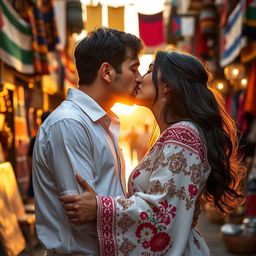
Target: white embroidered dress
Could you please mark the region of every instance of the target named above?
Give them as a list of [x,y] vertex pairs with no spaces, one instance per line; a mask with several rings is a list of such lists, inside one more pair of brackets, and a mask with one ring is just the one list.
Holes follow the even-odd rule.
[[162,255],[177,256],[209,256],[210,252],[202,237],[196,229],[191,227],[194,213],[196,199],[203,191],[208,177],[210,173],[210,168],[208,165],[205,146],[202,138],[196,126],[190,122],[185,121],[174,124],[163,132],[158,140],[140,163],[131,174],[128,186],[129,194],[129,198],[97,196],[98,211],[97,221],[97,225],[101,255],[108,256],[122,255],[127,256],[158,256]]

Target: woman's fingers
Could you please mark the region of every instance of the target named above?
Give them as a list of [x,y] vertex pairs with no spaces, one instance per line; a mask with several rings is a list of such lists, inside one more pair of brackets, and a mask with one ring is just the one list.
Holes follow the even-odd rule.
[[78,218],[69,218],[70,222],[74,224],[80,224],[81,223]]
[[88,191],[93,192],[95,193],[94,189],[78,174],[76,174],[76,178],[78,182],[83,189],[84,191]]
[[72,203],[76,201],[77,201],[78,197],[76,196],[66,195],[61,196],[59,197],[60,201],[62,201],[64,203]]
[[77,218],[78,216],[77,212],[73,211],[66,211],[66,215],[70,218]]
[[76,211],[76,207],[75,204],[69,203],[65,203],[64,202],[63,207],[66,211],[73,211],[71,210]]

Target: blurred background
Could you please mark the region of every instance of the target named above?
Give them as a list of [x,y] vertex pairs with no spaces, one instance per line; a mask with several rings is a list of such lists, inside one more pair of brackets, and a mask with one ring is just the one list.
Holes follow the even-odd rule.
[[[225,98],[227,110],[235,120],[241,132],[241,142],[240,149],[249,174],[244,185],[247,197],[246,203],[230,216],[223,217],[212,207],[203,201],[199,226],[214,255],[256,255],[256,159],[255,155],[256,133],[256,0],[248,0],[107,0],[98,1],[76,0],[0,0],[0,255],[38,255],[44,255],[36,237],[33,198],[33,190],[31,186],[31,159],[33,143],[38,129],[46,115],[55,109],[66,96],[68,88],[77,88],[77,77],[73,60],[73,50],[76,42],[97,26],[105,26],[125,31],[136,35],[143,39],[146,47],[140,59],[141,63],[140,70],[141,74],[145,73],[157,50],[173,47],[189,52],[202,59],[208,66],[213,75],[210,86],[218,90]],[[150,111],[142,107],[117,104],[112,109],[120,117],[121,123],[120,144],[125,157],[127,178],[132,170],[146,153],[153,138],[158,132],[154,119]]]

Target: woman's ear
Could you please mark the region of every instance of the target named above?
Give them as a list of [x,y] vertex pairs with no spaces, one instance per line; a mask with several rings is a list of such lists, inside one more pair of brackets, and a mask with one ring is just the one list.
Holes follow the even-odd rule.
[[171,91],[171,89],[169,85],[167,84],[166,84],[163,89],[163,94],[165,94]]

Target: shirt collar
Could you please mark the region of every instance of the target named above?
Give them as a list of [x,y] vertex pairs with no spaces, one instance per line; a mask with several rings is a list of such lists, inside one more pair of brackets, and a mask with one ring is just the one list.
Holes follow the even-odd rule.
[[80,107],[89,117],[93,122],[95,122],[101,119],[109,123],[108,125],[108,127],[111,121],[110,118],[104,110],[100,107],[98,103],[85,93],[78,89],[73,88],[69,88],[67,98],[67,100],[71,101]]

